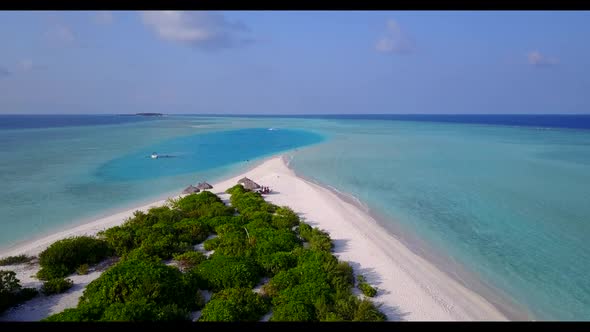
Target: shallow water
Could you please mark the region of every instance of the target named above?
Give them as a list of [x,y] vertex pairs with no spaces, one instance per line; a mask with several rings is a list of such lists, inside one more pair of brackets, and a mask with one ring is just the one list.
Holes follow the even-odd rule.
[[522,305],[530,309],[537,319],[589,320],[590,315],[590,248],[585,244],[590,230],[590,172],[588,165],[590,154],[590,132],[558,129],[541,131],[535,128],[383,121],[334,121],[324,127],[333,139],[295,154],[291,164],[294,169],[318,181],[354,195],[380,214],[389,216],[404,229],[420,237],[436,250],[442,250],[449,259],[465,266],[493,286],[502,289]]
[[[290,151],[292,168],[306,177],[353,195],[402,234],[415,236],[427,243],[429,249],[470,271],[491,287],[499,289],[532,312],[536,319],[590,320],[590,248],[585,242],[590,233],[590,131],[533,126],[521,127],[463,123],[441,123],[388,119],[366,120],[359,118],[306,118],[169,116],[155,119],[98,125],[0,130],[0,149],[4,157],[0,162],[0,216],[0,248],[111,210],[144,202],[203,180],[211,182],[249,167],[254,161],[281,151]],[[154,160],[147,158],[153,151],[175,157]]]

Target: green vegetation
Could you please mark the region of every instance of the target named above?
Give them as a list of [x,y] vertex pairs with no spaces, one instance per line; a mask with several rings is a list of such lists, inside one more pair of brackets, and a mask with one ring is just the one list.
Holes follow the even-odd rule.
[[29,300],[36,296],[39,292],[33,288],[22,288],[19,281],[16,277],[16,273],[12,271],[8,271],[0,270],[0,314],[9,308]]
[[205,255],[199,252],[193,251],[188,251],[181,254],[174,254],[174,260],[176,260],[183,271],[184,270],[191,269],[207,259]]
[[[271,321],[380,321],[386,318],[371,301],[355,297],[352,293],[354,285],[353,269],[346,263],[340,261],[331,253],[332,241],[327,233],[302,222],[297,214],[287,207],[279,207],[265,201],[260,194],[244,190],[241,184],[228,189],[232,207],[225,206],[218,196],[206,191],[170,201],[169,205],[151,209],[147,213],[137,212],[121,226],[111,228],[99,233],[99,241],[122,259],[87,286],[77,306],[47,318],[46,321],[169,321],[188,320],[190,312],[202,309],[200,321],[257,321],[272,310]],[[215,251],[208,257],[192,248],[201,242],[206,250]],[[82,270],[81,264],[92,264],[86,253],[84,260],[77,260],[72,269]],[[266,278],[270,280],[262,288],[261,296],[251,290]],[[206,305],[201,294],[205,290],[214,292],[211,299]],[[162,262],[173,258],[179,267],[167,266]],[[63,260],[55,260],[59,270]],[[304,242],[310,243],[308,249],[303,246]]]
[[365,296],[372,297],[374,297],[377,293],[377,289],[372,287],[372,286],[367,283],[365,278],[361,274],[357,276],[358,287],[362,292]]
[[187,320],[189,311],[199,309],[202,305],[202,298],[198,290],[198,285],[194,284],[177,269],[158,262],[130,259],[116,264],[87,286],[80,300],[77,308],[67,310],[62,313],[48,317],[46,321],[108,321],[112,320],[125,321],[152,320],[156,321],[177,320]]
[[22,255],[5,257],[5,258],[0,259],[0,266],[16,265],[19,264],[27,263],[35,259],[35,257],[26,255]]
[[113,253],[105,241],[100,240],[87,236],[81,236],[64,239],[53,243],[39,255],[39,263],[41,268],[37,274],[37,277],[42,280],[46,280],[65,277],[73,273],[81,264],[96,264]]
[[89,265],[87,264],[83,264],[76,268],[76,273],[79,275],[86,275],[88,273]]
[[57,278],[56,278],[45,281],[43,284],[41,290],[45,295],[50,295],[63,293],[69,289],[73,286],[73,282],[71,279]]
[[268,303],[260,296],[247,288],[227,288],[213,295],[211,301],[206,304],[202,311],[199,321],[223,321],[227,322],[246,321],[259,321],[261,316],[267,313],[270,307]]
[[177,200],[172,200],[170,206],[159,207],[150,209],[147,213],[137,211],[132,218],[128,219],[123,225],[111,228],[98,234],[103,239],[115,250],[117,255],[127,258],[129,256],[136,258],[150,256],[159,259],[170,259],[176,254],[192,250],[192,246],[202,242],[213,232],[213,225],[219,225],[231,222],[234,212],[233,208],[225,206],[219,197],[212,193],[205,191],[198,194],[189,195]]

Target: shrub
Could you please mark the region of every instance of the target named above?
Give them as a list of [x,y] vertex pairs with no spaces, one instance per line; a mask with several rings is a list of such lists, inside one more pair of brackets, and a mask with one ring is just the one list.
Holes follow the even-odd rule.
[[337,290],[342,292],[349,291],[354,285],[353,269],[348,263],[344,262],[339,262],[328,271],[328,275],[329,281],[333,288]]
[[37,290],[33,288],[22,288],[18,279],[14,271],[4,271],[0,270],[0,313],[11,307],[26,301],[34,297],[38,294]]
[[373,297],[377,294],[377,290],[367,283],[365,282],[363,282],[358,284],[358,288],[361,290],[364,295],[369,297]]
[[215,237],[205,241],[203,244],[204,249],[208,251],[215,250],[220,243],[221,239],[219,237]]
[[80,300],[80,304],[91,303],[99,304],[105,307],[114,303],[122,303],[139,299],[147,299],[159,305],[163,305],[176,303],[184,307],[190,307],[195,300],[195,294],[188,294],[184,291],[185,285],[181,272],[177,269],[158,262],[135,260],[126,260],[118,263],[89,284]]
[[39,255],[39,263],[41,268],[37,275],[39,279],[46,280],[56,278],[65,277],[74,272],[76,268],[83,264],[96,264],[113,253],[105,241],[86,236],[80,236],[57,241],[52,244]]
[[296,322],[311,321],[315,320],[315,311],[314,307],[300,302],[290,302],[273,307],[273,314],[270,319],[270,321],[294,321]]
[[203,191],[198,194],[185,196],[172,204],[173,208],[178,210],[185,214],[186,216],[195,218],[202,217],[208,217],[231,216],[234,214],[234,208],[225,205],[218,196],[208,191]]
[[281,271],[274,276],[268,283],[263,286],[263,291],[269,296],[273,297],[277,296],[279,292],[290,287],[293,287],[299,284],[300,280],[299,276],[294,269],[285,271]]
[[192,268],[196,266],[207,259],[207,257],[203,254],[199,252],[193,251],[187,251],[186,253],[174,255],[174,259],[179,262],[181,268],[184,269],[188,269]]
[[105,310],[104,308],[96,305],[86,305],[80,306],[73,308],[68,308],[61,312],[47,317],[41,320],[43,322],[85,322],[96,321],[100,320],[102,315]]
[[241,288],[239,287],[253,288],[258,282],[261,276],[261,272],[257,264],[250,259],[241,257],[232,257],[215,254],[211,258],[198,265],[195,269],[201,278],[207,282],[208,288],[214,291],[219,291],[226,288]]
[[120,261],[87,286],[80,300],[77,308],[68,310],[47,318],[46,321],[89,321],[112,320],[182,320],[187,319],[188,311],[198,309],[202,304],[202,298],[196,289],[198,285],[188,283],[179,270],[173,267],[167,266],[159,262],[135,260]]
[[73,282],[71,279],[57,278],[56,278],[45,281],[43,284],[41,290],[45,295],[50,295],[63,293],[69,289],[73,286]]
[[215,229],[219,226],[226,224],[230,224],[242,225],[243,223],[243,218],[240,216],[216,216],[218,217],[202,218],[198,220],[201,220],[210,227],[210,229],[214,230]]
[[79,275],[86,275],[88,273],[89,265],[87,264],[83,264],[76,268],[76,273]]
[[226,194],[227,193],[233,196],[234,195],[242,194],[246,192],[246,190],[241,184],[237,184],[232,187],[226,190]]
[[313,228],[309,225],[303,222],[301,222],[298,228],[298,232],[300,237],[307,241],[309,241],[309,239],[311,236]]
[[256,228],[250,230],[250,237],[256,239],[256,253],[258,256],[269,255],[281,251],[289,252],[299,245],[299,241],[295,234],[291,231],[283,229],[282,230],[278,230],[268,227],[266,228]]
[[[139,242],[136,238],[134,230],[131,226],[127,225],[128,226],[116,226],[100,232],[98,234],[99,238],[100,238],[107,242],[109,246],[115,251],[118,256],[124,256],[136,247],[136,242]],[[129,221],[126,222],[129,224]]]
[[279,292],[278,296],[272,299],[274,305],[279,305],[294,302],[303,303],[312,307],[313,307],[316,300],[322,298],[329,298],[332,292],[328,284],[320,281],[321,282],[310,282],[304,283],[291,287],[285,289]]
[[160,306],[152,302],[149,303],[144,299],[121,303],[116,303],[108,307],[103,314],[101,321],[137,322],[146,321],[188,321],[188,310],[179,308],[176,304],[172,304]]
[[177,233],[179,242],[186,242],[192,245],[203,242],[209,235],[212,229],[205,223],[201,221],[191,218],[185,218],[179,222],[174,224],[174,231]]
[[258,258],[258,262],[269,276],[273,276],[282,271],[285,271],[296,266],[297,261],[295,257],[289,252],[277,252],[272,254],[264,255]]
[[275,213],[272,217],[272,226],[278,229],[282,229],[285,228],[290,229],[295,226],[298,226],[300,222],[300,218],[293,210],[288,207],[284,206],[277,209]]
[[267,313],[269,309],[269,305],[264,301],[262,297],[246,288],[229,288],[214,294],[211,300],[207,303],[202,311],[202,315],[199,320],[202,321],[223,321],[227,322],[242,321],[259,321],[262,316]]
[[374,297],[377,293],[377,289],[374,288],[367,283],[365,277],[361,275],[357,275],[357,286],[365,296],[372,297]]
[[355,321],[384,321],[388,318],[368,299],[364,299],[359,302],[356,310],[352,320]]
[[5,258],[0,259],[0,266],[4,266],[20,264],[27,263],[35,259],[35,257],[26,255],[22,255],[5,257]]

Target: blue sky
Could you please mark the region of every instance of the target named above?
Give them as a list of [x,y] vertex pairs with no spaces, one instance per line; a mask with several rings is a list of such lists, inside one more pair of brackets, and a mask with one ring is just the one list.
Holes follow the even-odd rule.
[[308,12],[304,11],[150,12],[21,12],[3,11],[0,17],[0,114],[161,112],[166,113],[297,114],[342,113],[590,113],[590,12],[446,11],[374,11]]

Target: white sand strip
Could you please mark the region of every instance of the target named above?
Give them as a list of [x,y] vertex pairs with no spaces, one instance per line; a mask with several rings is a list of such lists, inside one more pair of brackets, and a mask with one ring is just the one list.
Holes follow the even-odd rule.
[[[334,254],[340,259],[349,262],[357,273],[363,274],[368,282],[380,290],[374,300],[383,304],[382,309],[390,320],[428,321],[459,320],[506,320],[505,316],[483,298],[455,281],[426,260],[415,254],[381,227],[373,218],[357,207],[341,199],[329,190],[298,177],[287,166],[281,157],[274,157],[245,173],[213,185],[212,191],[225,199],[229,197],[222,192],[232,186],[244,175],[260,184],[271,187],[274,192],[266,196],[267,200],[275,204],[288,206],[303,217],[306,222],[329,232],[335,244]],[[162,200],[107,217],[42,239],[1,254],[0,257],[22,254],[36,255],[54,241],[76,235],[93,235],[101,230],[121,224],[137,210],[147,211],[151,207],[165,204]],[[36,320],[69,307],[74,307],[82,291],[78,286],[73,291],[63,294],[35,299],[4,314],[0,320]],[[40,282],[30,277],[38,270],[38,266],[32,267],[21,266],[0,268],[14,270],[24,286],[38,286]],[[86,276],[76,276],[76,284],[84,285],[97,277],[99,273],[92,273]]]

